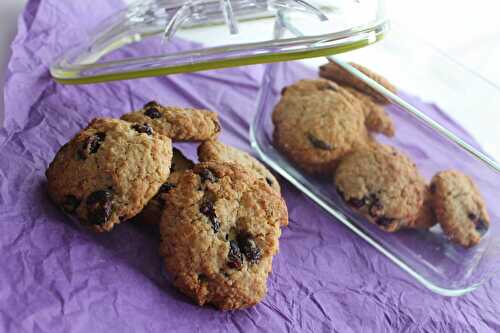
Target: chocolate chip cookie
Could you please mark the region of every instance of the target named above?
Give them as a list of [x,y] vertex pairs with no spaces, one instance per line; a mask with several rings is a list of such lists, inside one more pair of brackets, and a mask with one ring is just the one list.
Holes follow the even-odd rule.
[[206,110],[163,106],[153,100],[145,105],[141,110],[125,114],[120,119],[137,123],[147,123],[157,132],[171,138],[175,141],[201,141],[210,139],[216,137],[221,129],[216,112]]
[[347,100],[343,93],[338,91],[328,90],[305,96],[283,96],[277,105],[272,115],[272,120],[275,126],[273,136],[275,146],[292,161],[305,171],[312,174],[328,174],[334,169],[340,158],[352,151],[369,143],[371,139],[365,124],[364,114]]
[[198,148],[198,155],[200,162],[232,162],[237,163],[244,167],[246,171],[254,173],[258,178],[262,178],[274,189],[280,194],[280,187],[278,181],[266,167],[256,159],[249,154],[234,147],[232,147],[218,141],[210,140],[202,143]]
[[59,150],[46,172],[48,183],[48,191],[51,199],[68,213],[76,216],[85,224],[97,231],[109,231],[116,224],[133,217],[141,211],[146,204],[156,193],[169,176],[172,153],[171,139],[155,132],[147,123],[131,123],[115,119],[97,118]]
[[431,185],[432,199],[437,219],[446,235],[453,241],[465,247],[470,247],[479,243],[481,239],[488,230],[490,225],[490,220],[487,212],[485,203],[479,191],[471,178],[455,170],[450,170],[438,173],[432,178]]
[[164,201],[166,193],[175,187],[180,177],[184,171],[192,169],[194,165],[194,163],[182,154],[182,152],[176,148],[173,148],[173,155],[170,170],[170,174],[167,180],[160,188],[158,192],[148,203],[142,212],[137,217],[139,221],[143,223],[155,225],[160,223],[162,211],[165,205]]
[[[334,81],[339,84],[349,86],[373,98],[378,103],[385,104],[389,102],[385,97],[372,88],[366,83],[347,71],[336,62],[330,62],[320,67],[319,73],[320,77]],[[397,91],[396,87],[389,82],[389,81],[365,67],[351,62],[349,64],[390,91],[394,93]]]
[[166,271],[171,275],[174,285],[200,305],[211,304],[223,310],[244,308],[254,305],[261,301],[267,292],[267,277],[271,270],[273,256],[277,253],[281,225],[287,224],[288,219],[286,206],[281,196],[264,181],[245,171],[240,165],[233,163],[209,163],[197,164],[193,169],[182,174],[176,187],[166,194],[166,206],[160,226],[161,238],[161,253],[165,258]]
[[416,219],[424,200],[426,186],[415,165],[409,158],[394,148],[379,144],[366,149],[358,150],[347,156],[341,161],[336,171],[335,180],[337,189],[347,203],[385,231],[393,232],[408,226]]

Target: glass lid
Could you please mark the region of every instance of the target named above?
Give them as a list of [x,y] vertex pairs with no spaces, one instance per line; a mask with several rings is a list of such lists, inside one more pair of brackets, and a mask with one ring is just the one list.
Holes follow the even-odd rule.
[[375,42],[384,36],[389,27],[383,0],[173,0],[142,0],[134,3],[105,20],[77,46],[66,51],[51,67],[51,74],[58,82],[72,84],[93,83],[204,70],[253,64],[292,60],[330,55],[362,47]]

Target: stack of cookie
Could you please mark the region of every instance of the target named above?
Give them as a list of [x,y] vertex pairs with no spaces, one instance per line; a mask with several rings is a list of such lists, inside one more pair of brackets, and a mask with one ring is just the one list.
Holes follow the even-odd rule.
[[[98,232],[111,231],[115,225],[135,218],[144,223],[159,224],[161,239],[160,252],[164,257],[165,266],[175,286],[199,304],[211,304],[221,309],[236,309],[251,306],[262,300],[266,293],[268,276],[271,270],[273,256],[277,254],[281,227],[288,224],[288,212],[277,180],[262,164],[248,154],[217,141],[217,136],[221,129],[216,113],[205,110],[165,107],[151,101],[140,110],[125,115],[120,119],[99,118],[94,120],[59,150],[46,172],[49,194],[53,202],[87,226]],[[172,147],[172,141],[191,141],[202,142],[198,149],[200,163],[196,164],[185,157],[181,151]]]
[[[393,232],[402,229],[428,229],[439,222],[445,234],[453,241],[466,247],[476,245],[487,230],[490,222],[481,196],[470,178],[456,171],[439,172],[432,181],[432,186],[428,186],[412,161],[396,148],[378,143],[371,133],[381,133],[391,138],[395,133],[394,123],[384,109],[384,104],[389,103],[388,99],[333,61],[320,67],[319,78],[314,80],[301,80],[283,89],[281,98],[274,110],[272,117],[274,126],[273,139],[276,146],[288,159],[307,173],[320,177],[333,175],[337,191],[349,205],[383,230]],[[360,65],[351,62],[352,66],[393,93],[397,89],[383,77]]]

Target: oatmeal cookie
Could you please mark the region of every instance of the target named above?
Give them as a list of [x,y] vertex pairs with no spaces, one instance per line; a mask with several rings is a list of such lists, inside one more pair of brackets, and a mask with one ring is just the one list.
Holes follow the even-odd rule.
[[221,129],[216,112],[206,110],[163,106],[153,100],[144,105],[144,107],[140,110],[123,115],[121,119],[126,121],[138,123],[147,123],[157,132],[171,138],[175,141],[201,141],[210,139],[216,137]]
[[110,231],[114,225],[131,218],[140,212],[169,176],[172,156],[171,139],[156,132],[146,123],[131,123],[115,119],[97,118],[59,150],[46,172],[48,183],[48,192],[52,200],[70,214],[74,214],[83,223],[90,226],[97,231]]
[[478,244],[489,228],[490,224],[490,219],[487,212],[485,203],[472,179],[458,171],[454,170],[449,170],[438,173],[434,176],[431,182],[432,201],[438,221],[446,235],[453,241],[465,247],[470,247]]
[[176,187],[166,194],[166,206],[160,226],[161,240],[161,253],[165,259],[165,266],[173,281],[174,285],[200,305],[210,304],[220,309],[228,310],[248,307],[256,304],[262,300],[267,290],[267,278],[271,270],[273,256],[277,253],[281,231],[279,226],[286,224],[288,219],[286,206],[282,198],[265,181],[254,176],[235,163],[216,163],[210,162],[197,165],[190,171],[183,173]]
[[343,93],[335,91],[322,91],[309,96],[284,96],[277,105],[272,115],[274,126],[273,140],[277,148],[283,153],[294,163],[307,172],[313,174],[329,174],[336,166],[340,158],[354,150],[364,146],[370,142],[371,138],[365,125],[365,116],[347,100]]
[[336,171],[335,180],[337,189],[347,203],[385,231],[393,232],[408,226],[416,219],[424,200],[426,186],[415,165],[410,159],[391,146],[380,145],[373,145],[368,149],[362,149],[354,152],[341,161]]

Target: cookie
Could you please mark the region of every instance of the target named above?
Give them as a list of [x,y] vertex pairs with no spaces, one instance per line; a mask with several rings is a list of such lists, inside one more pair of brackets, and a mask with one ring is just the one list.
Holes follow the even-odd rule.
[[485,203],[472,179],[458,171],[452,170],[437,173],[432,179],[431,184],[432,200],[437,219],[446,235],[454,242],[468,248],[478,244],[489,228],[490,224],[490,219],[487,212]]
[[202,143],[198,148],[198,155],[200,162],[232,162],[237,163],[244,167],[246,171],[253,173],[256,177],[264,179],[273,189],[280,193],[280,187],[278,181],[268,169],[260,162],[249,154],[234,147],[232,147],[218,141],[210,140]]
[[171,138],[175,141],[201,141],[210,139],[216,137],[221,129],[217,114],[207,110],[163,106],[154,101],[145,104],[141,110],[125,114],[121,118],[122,120],[139,123],[147,123],[157,132]]
[[262,300],[267,290],[267,278],[271,270],[273,256],[277,253],[281,231],[279,226],[287,224],[288,219],[286,206],[282,198],[262,179],[257,178],[235,163],[209,163],[200,163],[182,175],[176,187],[166,194],[166,206],[160,226],[161,240],[160,253],[164,256],[166,270],[177,288],[200,305],[209,304],[224,310],[244,308],[254,305]]
[[79,218],[81,222],[98,231],[110,231],[114,225],[131,218],[140,212],[169,176],[172,153],[171,139],[155,132],[147,123],[131,123],[115,119],[97,118],[60,149],[46,171],[48,183],[48,192],[52,200],[66,212]]
[[366,217],[370,221],[388,232],[394,232],[411,224],[416,218],[423,203],[426,188],[424,180],[419,174],[414,163],[407,157],[396,149],[389,146],[379,144],[368,149],[358,150],[347,156],[340,162],[335,174],[335,183],[338,191],[347,203]]
[[[335,62],[330,62],[320,67],[319,73],[320,77],[334,81],[339,84],[349,86],[373,98],[377,103],[386,104],[390,102],[386,98],[363,81],[352,74]],[[350,65],[378,83],[393,93],[396,93],[397,89],[389,81],[365,67],[351,62]]]
[[170,174],[166,182],[162,185],[160,187],[157,194],[151,199],[143,210],[138,216],[137,219],[142,223],[153,225],[159,224],[160,222],[162,211],[165,205],[164,200],[164,194],[166,193],[175,187],[180,177],[184,171],[192,169],[194,165],[194,163],[182,154],[182,152],[176,148],[173,148],[173,155],[170,170]]
[[276,147],[294,163],[307,172],[313,174],[329,174],[335,167],[339,159],[352,151],[367,144],[371,139],[365,124],[365,116],[346,99],[343,93],[336,91],[322,91],[308,96],[283,96],[273,111],[272,118],[274,125],[273,140]]

